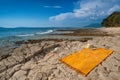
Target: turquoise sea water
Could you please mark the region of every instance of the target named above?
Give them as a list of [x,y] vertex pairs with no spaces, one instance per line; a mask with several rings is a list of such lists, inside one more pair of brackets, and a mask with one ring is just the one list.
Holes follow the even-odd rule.
[[53,32],[59,29],[60,28],[0,28],[0,54],[4,52],[4,53],[8,51],[10,50],[8,49],[14,48],[16,46],[15,43],[17,41],[19,41],[31,39],[39,38],[39,39],[47,35],[48,35]]
[[22,36],[20,37],[25,36],[32,36],[42,34],[47,34],[53,32],[53,30],[57,30],[54,28],[0,28],[0,38],[7,37],[14,37],[12,36],[17,37],[19,37]]
[[51,34],[55,32],[57,30],[64,30],[68,29],[66,30],[71,29],[79,29],[77,28],[72,27],[74,28],[66,28],[52,27],[45,27],[43,28],[0,28],[0,48],[3,47],[8,46],[12,46],[10,45],[14,44],[15,41],[18,41],[32,39],[42,39],[40,38],[44,39],[47,35],[47,37],[51,37],[48,35]]

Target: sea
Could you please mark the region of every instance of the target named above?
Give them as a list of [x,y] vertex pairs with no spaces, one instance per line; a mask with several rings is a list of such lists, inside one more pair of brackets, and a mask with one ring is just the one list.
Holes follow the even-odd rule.
[[42,34],[40,35],[47,34],[48,34],[54,31],[55,30],[57,30],[57,28],[0,28],[0,38],[11,37],[19,37],[32,36],[39,35]]
[[64,30],[79,29],[74,27],[73,28],[59,27],[44,27],[38,28],[40,27],[32,28],[20,27],[18,28],[0,28],[0,51],[4,49],[6,49],[4,50],[8,49],[12,47],[15,47],[15,43],[16,41],[20,41],[32,39],[42,39],[54,37],[54,38],[57,36],[53,36],[50,34],[57,34],[57,30]]
[[[0,56],[4,51],[4,53],[9,51],[9,50],[17,47],[20,46],[14,43],[17,41],[26,41],[32,39],[48,39],[53,38],[51,39],[55,38],[54,39],[68,38],[66,39],[70,38],[67,36],[67,37],[63,35],[64,36],[58,35],[56,34],[66,33],[62,31],[60,33],[60,30],[73,30],[82,28],[80,27],[33,27],[35,28],[31,27],[25,27],[9,28],[4,28],[0,27]],[[73,39],[76,39],[77,37],[72,36]],[[56,35],[53,35],[54,34]],[[70,37],[71,39],[71,36]]]

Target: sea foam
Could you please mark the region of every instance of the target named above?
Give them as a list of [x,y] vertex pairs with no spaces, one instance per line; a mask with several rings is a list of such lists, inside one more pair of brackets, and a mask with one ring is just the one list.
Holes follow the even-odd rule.
[[39,32],[35,34],[48,34],[53,32],[53,30],[49,30],[45,32]]

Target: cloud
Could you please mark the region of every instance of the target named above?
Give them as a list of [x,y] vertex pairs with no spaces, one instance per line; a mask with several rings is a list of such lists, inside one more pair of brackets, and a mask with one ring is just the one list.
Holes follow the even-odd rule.
[[115,11],[119,11],[118,10],[120,11],[120,1],[118,0],[81,0],[77,2],[76,2],[75,6],[78,6],[71,12],[61,13],[57,15],[49,17],[49,20],[52,21],[63,21],[68,20],[66,21],[71,20],[76,20],[76,19],[80,21],[84,20],[85,22],[85,20],[89,21],[94,20],[92,21],[97,20],[99,20],[104,18],[110,14]]
[[53,16],[48,19],[56,21],[67,19],[66,18],[74,16],[73,15],[73,13],[69,12],[65,13],[62,13],[56,16]]
[[108,14],[110,14],[115,11],[119,10],[120,12],[120,5],[114,5],[113,7],[109,9]]
[[59,6],[42,6],[45,8],[58,8],[58,9],[63,7]]

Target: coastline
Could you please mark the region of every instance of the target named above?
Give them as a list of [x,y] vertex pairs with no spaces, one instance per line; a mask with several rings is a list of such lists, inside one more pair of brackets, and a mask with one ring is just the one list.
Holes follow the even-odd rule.
[[60,31],[61,33],[57,35],[66,35],[79,36],[109,36],[120,35],[120,31],[119,33],[120,29],[119,27],[115,28],[114,27],[112,28],[113,27],[107,28],[103,28],[105,27],[101,28],[89,28],[83,29],[69,30],[57,30],[58,34]]
[[[32,80],[42,79],[45,80],[73,80],[73,79],[77,80],[81,79],[82,80],[115,80],[120,79],[120,49],[119,51],[120,45],[119,46],[120,43],[120,28],[98,28],[94,29],[87,29],[67,30],[58,30],[59,34],[51,34],[51,36],[55,36],[56,37],[49,38],[50,36],[48,38],[44,39],[36,39],[24,41],[18,41],[14,43],[21,46],[12,49],[12,51],[10,51],[8,55],[6,55],[0,59],[0,80],[8,79],[11,80],[16,80],[14,79],[23,80],[27,80],[25,79]],[[82,76],[59,61],[60,58],[65,56],[82,49],[83,48],[88,44],[91,44],[97,47],[101,47],[110,49],[114,50],[113,54],[111,55],[104,61],[95,68],[89,73],[87,77],[84,77]],[[63,36],[64,37],[59,37],[59,36]]]

